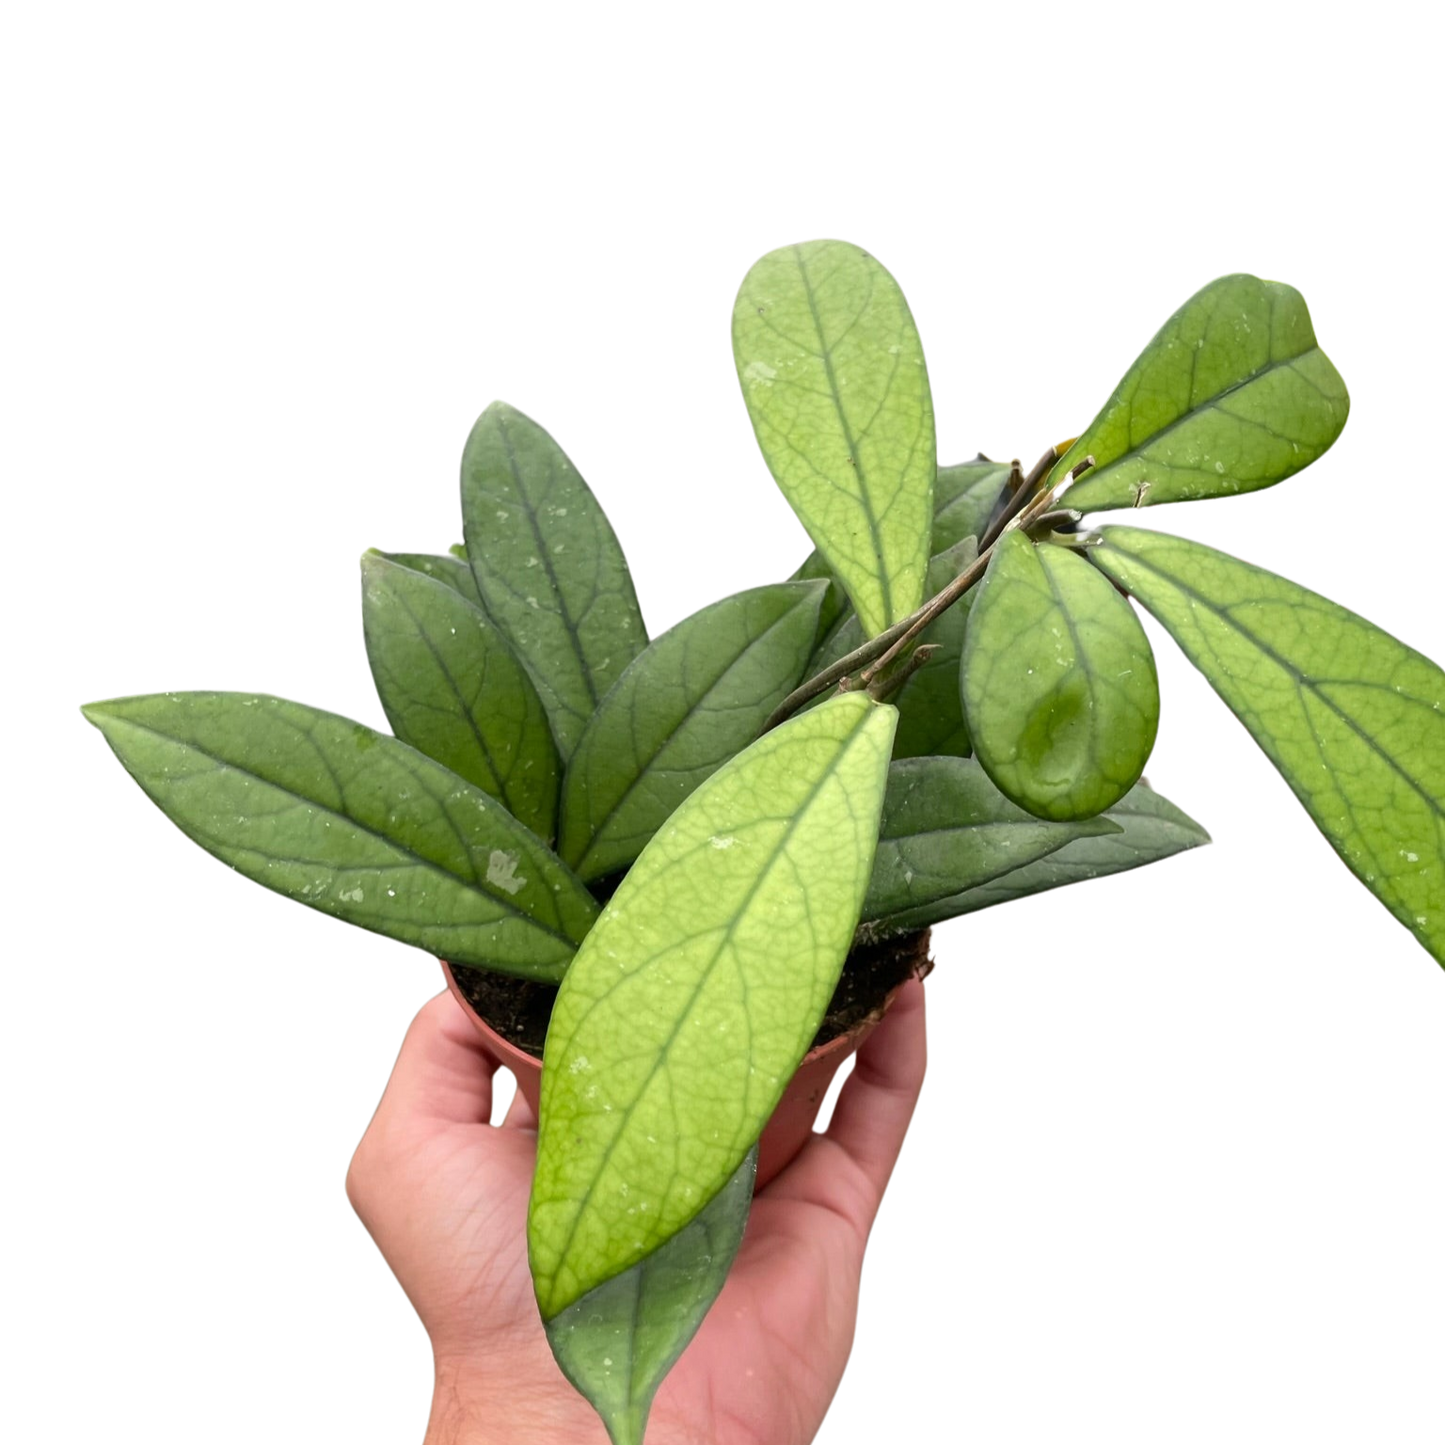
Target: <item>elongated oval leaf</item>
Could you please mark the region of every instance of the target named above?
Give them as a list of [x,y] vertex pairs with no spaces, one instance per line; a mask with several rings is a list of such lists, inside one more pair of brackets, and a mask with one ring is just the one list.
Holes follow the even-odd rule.
[[564,759],[569,755],[598,702],[647,640],[630,575],[621,547],[597,501],[569,459],[547,432],[517,410],[497,401],[485,411],[474,426],[463,453],[461,490],[467,555],[485,607],[533,677]]
[[384,708],[396,736],[502,802],[513,816],[544,840],[555,834],[561,767],[544,710],[532,682],[506,642],[484,613],[448,585],[371,553],[362,559],[364,631],[370,667]]
[[92,704],[83,709],[145,792],[188,837],[249,878],[301,903],[455,961],[547,981],[559,980],[596,914],[596,906],[575,876],[492,798],[405,744],[348,719],[273,697],[232,693],[172,693]]
[[579,742],[567,769],[559,853],[588,881],[627,867],[680,803],[713,772],[750,743],[771,711],[801,679],[817,630],[818,611],[827,588],[817,581],[779,584],[741,593],[708,607],[680,623],[638,655],[602,703]]
[[726,1184],[693,1221],[633,1267],[604,1282],[545,1323],[549,1342],[562,1371],[599,1413],[615,1445],[642,1445],[650,1406],[658,1386],[696,1332],[723,1285],[744,1236],[759,1155],[756,1145]]
[[736,365],[750,417],[769,469],[813,540],[843,583],[870,636],[916,610],[922,599],[929,549],[936,456],[933,412],[921,343],[903,294],[889,273],[869,254],[842,241],[817,241],[776,250],[755,263],[742,284],[734,310],[733,341]]
[[1157,676],[1150,646],[1128,603],[1083,560],[1065,547],[1034,544],[1016,530],[1001,537],[971,612],[963,656],[962,706],[976,755],[996,785],[1017,804],[1040,817],[1063,819],[1093,816],[1113,805],[1138,781],[1155,740],[1159,706]]
[[1322,455],[1342,432],[1350,404],[1342,379],[1317,344],[1305,301],[1292,287],[1246,275],[1230,275],[1207,285],[1170,318],[1124,377],[1102,411],[1057,464],[1049,481],[1056,482],[1088,455],[1095,465],[1070,491],[1067,505],[1088,511],[1214,497],[1261,489],[1294,474]]
[[544,1320],[631,1266],[686,1225],[722,1187],[754,1143],[821,1022],[847,953],[871,870],[896,712],[852,693],[792,719],[760,738],[699,788],[649,844],[602,913],[564,980],[550,1022],[543,1069],[538,1160],[528,1220],[532,1272]]
[[1187,815],[1141,782],[1101,818],[1117,825],[1116,831],[1073,839],[1049,855],[956,894],[882,918],[873,928],[883,934],[910,932],[990,906],[1071,884],[1137,868],[1209,842],[1208,834]]
[[1108,527],[1089,558],[1157,618],[1260,744],[1345,863],[1441,964],[1445,964],[1445,674],[1440,667],[1362,618],[1290,581],[1197,543],[1137,529]]
[[1047,822],[1024,812],[1001,794],[975,760],[923,756],[891,764],[872,876],[862,909],[863,920],[876,920],[924,906],[987,882],[1056,851],[1075,839],[1117,832],[1119,826],[1102,817],[1073,822]]

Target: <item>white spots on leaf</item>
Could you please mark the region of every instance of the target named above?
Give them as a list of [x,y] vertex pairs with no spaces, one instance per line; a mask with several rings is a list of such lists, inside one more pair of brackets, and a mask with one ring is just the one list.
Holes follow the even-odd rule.
[[1225,470],[1225,464],[1221,461],[1215,461],[1214,468],[1216,473],[1223,474]]
[[343,901],[360,903],[364,901],[364,893],[362,887],[359,885],[350,890],[345,890],[339,893],[339,898]]
[[586,1071],[590,1069],[590,1062],[587,1056],[580,1055],[569,1064],[569,1073],[575,1075]]
[[756,385],[771,386],[777,375],[777,369],[759,360],[754,360],[747,365],[743,372],[743,379]]
[[711,847],[717,850],[725,850],[734,846],[737,840],[734,836],[730,835],[721,836],[713,835],[708,840]]
[[520,891],[528,880],[517,875],[518,858],[514,855],[495,848],[490,852],[486,877],[488,883],[512,895]]

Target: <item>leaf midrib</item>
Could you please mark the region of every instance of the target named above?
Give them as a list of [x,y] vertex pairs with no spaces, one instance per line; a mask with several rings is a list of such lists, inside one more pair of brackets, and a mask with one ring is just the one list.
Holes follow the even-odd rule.
[[[857,447],[843,404],[832,361],[832,347],[828,344],[804,259],[802,246],[796,245],[792,248],[820,349],[818,354],[823,366],[834,406],[858,483],[858,493],[871,536],[874,556],[878,564],[872,573],[882,595],[884,617],[891,620],[893,613],[892,589],[878,521],[873,508],[866,467]],[[893,383],[891,379],[884,393],[884,400]]]

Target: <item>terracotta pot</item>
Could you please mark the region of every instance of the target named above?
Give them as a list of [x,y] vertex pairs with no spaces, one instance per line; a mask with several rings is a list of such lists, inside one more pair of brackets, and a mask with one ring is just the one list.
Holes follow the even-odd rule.
[[[794,1159],[811,1133],[825,1094],[840,1065],[851,1056],[879,1023],[899,991],[901,983],[888,992],[880,1005],[851,1029],[806,1054],[762,1134],[757,1186],[761,1188]],[[539,1110],[542,1061],[505,1039],[478,1014],[457,984],[450,966],[443,960],[442,967],[449,990],[478,1029],[488,1049],[515,1076],[519,1090],[535,1113]]]

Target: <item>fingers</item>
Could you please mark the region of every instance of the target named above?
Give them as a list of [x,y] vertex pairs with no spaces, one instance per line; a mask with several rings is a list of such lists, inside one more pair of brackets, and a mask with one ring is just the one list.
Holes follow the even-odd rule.
[[911,979],[900,991],[886,1017],[860,1048],[852,1075],[841,1090],[826,1137],[840,1146],[865,1177],[874,1197],[874,1213],[891,1176],[922,1087],[926,1066],[925,998],[922,983]]
[[491,1116],[493,1076],[499,1066],[453,996],[445,990],[422,1007],[408,1029],[378,1109],[375,1122],[394,1120],[410,1122],[424,1121],[448,1124],[488,1124]]

